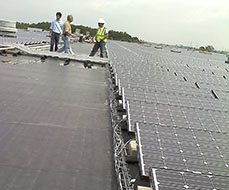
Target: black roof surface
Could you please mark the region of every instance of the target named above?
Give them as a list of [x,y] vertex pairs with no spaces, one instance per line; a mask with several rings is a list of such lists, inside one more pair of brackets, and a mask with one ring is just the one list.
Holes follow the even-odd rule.
[[85,69],[82,64],[75,62],[71,62],[66,66],[60,66],[65,62],[55,59],[47,59],[43,63],[39,58],[26,56],[16,56],[9,55],[5,56],[0,56],[0,190],[11,190],[15,189],[22,190],[73,190],[77,189],[110,190],[115,189],[113,162],[111,128],[109,109],[107,101],[106,69],[99,66],[94,66],[92,70]]

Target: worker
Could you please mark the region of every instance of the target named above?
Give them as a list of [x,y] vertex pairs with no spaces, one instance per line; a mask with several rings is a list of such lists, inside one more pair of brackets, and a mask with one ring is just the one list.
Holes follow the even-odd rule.
[[90,54],[90,56],[94,56],[98,50],[99,48],[100,50],[100,57],[103,58],[104,58],[104,54],[105,48],[106,43],[109,36],[108,31],[104,25],[105,23],[104,19],[100,18],[98,21],[98,27],[99,25],[96,36],[96,41],[92,50]]
[[70,37],[75,38],[76,38],[76,35],[74,34],[72,34],[71,27],[70,23],[73,22],[73,17],[72,15],[68,15],[67,17],[67,21],[64,23],[62,35],[62,39],[64,43],[64,44],[60,49],[59,48],[57,52],[63,52],[69,54],[73,54],[73,53],[70,46]]
[[54,44],[55,46],[55,51],[59,50],[58,49],[58,45],[60,37],[60,36],[62,33],[63,26],[63,22],[61,20],[62,14],[59,12],[56,13],[56,18],[51,24],[50,28],[49,37],[51,38],[50,47],[50,51],[53,51]]

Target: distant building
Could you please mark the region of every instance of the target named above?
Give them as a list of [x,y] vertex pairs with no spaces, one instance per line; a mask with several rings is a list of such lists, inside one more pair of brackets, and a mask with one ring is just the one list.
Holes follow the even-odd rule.
[[42,32],[43,30],[39,28],[31,28],[29,26],[27,30],[35,32]]

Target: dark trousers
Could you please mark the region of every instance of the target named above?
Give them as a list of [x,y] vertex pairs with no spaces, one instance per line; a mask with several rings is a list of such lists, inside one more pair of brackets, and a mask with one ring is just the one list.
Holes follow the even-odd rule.
[[104,58],[105,46],[105,42],[103,41],[99,42],[96,42],[90,54],[90,56],[94,56],[100,47],[100,57],[103,58]]
[[54,44],[55,46],[55,51],[59,50],[58,49],[58,45],[60,37],[60,34],[58,33],[52,32],[50,46],[50,51],[53,51]]

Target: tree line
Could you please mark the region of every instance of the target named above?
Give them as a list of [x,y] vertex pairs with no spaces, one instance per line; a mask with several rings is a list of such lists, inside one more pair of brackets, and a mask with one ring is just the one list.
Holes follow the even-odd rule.
[[[110,30],[109,33],[109,39],[123,41],[129,42],[140,43],[140,40],[137,38],[139,37],[133,37],[129,34],[125,32]],[[37,28],[41,29],[45,31],[49,31],[50,29],[49,30],[51,23],[49,22],[41,22],[29,24],[30,23],[17,22],[16,25],[17,28],[20,29]],[[89,32],[92,37],[97,33],[97,29],[96,28],[92,28],[87,26],[79,25],[72,25],[72,31],[75,31],[76,29],[80,29],[81,34],[87,35],[86,34],[86,32]]]
[[205,47],[203,46],[202,46],[198,49],[201,51],[214,52],[215,50],[215,48],[213,46],[209,45]]

